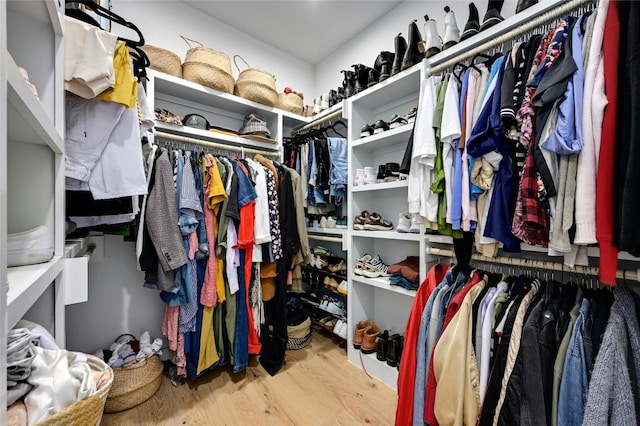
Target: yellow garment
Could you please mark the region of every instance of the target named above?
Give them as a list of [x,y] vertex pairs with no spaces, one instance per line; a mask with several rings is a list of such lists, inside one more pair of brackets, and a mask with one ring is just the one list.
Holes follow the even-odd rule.
[[200,347],[197,370],[197,376],[199,374],[219,361],[219,357],[215,343],[215,339],[213,325],[213,321],[214,307],[203,306],[203,314],[201,330]]
[[127,108],[135,108],[137,100],[137,81],[133,76],[130,64],[130,58],[128,49],[125,43],[120,41],[114,55],[114,70],[116,78],[116,82],[112,88],[107,89],[97,96],[97,98],[107,101],[115,102],[123,105]]
[[[210,245],[210,253],[215,254],[215,243],[218,232],[218,221],[217,217],[220,209],[227,196],[226,190],[223,184],[219,171],[217,163],[211,154],[206,154],[211,164],[208,175],[205,179],[209,179],[209,191],[206,200],[207,207],[211,209],[213,213],[213,228],[214,238]],[[224,302],[226,298],[223,273],[223,259],[216,259],[216,290],[218,303]]]
[[484,276],[465,296],[459,309],[441,335],[434,349],[433,356],[433,365],[437,386],[435,398],[435,415],[440,425],[476,425],[480,407],[479,382],[478,366],[472,344],[472,325],[473,321],[472,308],[473,303],[485,286],[488,278]]
[[221,258],[216,258],[216,289],[218,298],[217,303],[220,304],[226,300],[226,295],[224,277],[224,260]]

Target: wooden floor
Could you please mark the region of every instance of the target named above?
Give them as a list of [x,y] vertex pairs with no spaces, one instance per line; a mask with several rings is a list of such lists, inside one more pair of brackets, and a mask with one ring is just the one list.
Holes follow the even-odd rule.
[[296,351],[287,351],[285,364],[275,376],[270,376],[259,364],[256,357],[251,357],[249,366],[245,372],[233,374],[230,367],[222,367],[206,373],[195,381],[187,381],[182,386],[174,387],[166,375],[158,392],[149,400],[127,411],[103,415],[102,425],[340,425],[380,424],[390,425],[394,424],[397,395],[395,391],[378,380],[369,378],[364,371],[348,362],[344,342],[340,347],[340,339],[324,330],[314,328],[312,343],[304,349]]

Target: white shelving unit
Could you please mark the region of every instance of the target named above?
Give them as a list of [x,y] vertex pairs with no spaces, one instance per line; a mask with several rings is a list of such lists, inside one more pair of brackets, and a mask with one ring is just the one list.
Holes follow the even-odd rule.
[[[425,251],[425,235],[400,233],[395,230],[400,212],[408,212],[407,195],[408,181],[397,181],[354,186],[350,185],[347,196],[348,216],[351,220],[365,210],[370,213],[377,212],[393,223],[395,229],[387,231],[348,230],[349,247],[348,266],[349,273],[348,328],[348,360],[357,366],[363,367],[371,374],[392,388],[396,389],[397,369],[377,360],[375,354],[365,355],[353,348],[354,326],[360,321],[367,319],[374,321],[384,330],[388,329],[395,333],[403,333],[416,292],[389,285],[389,278],[369,278],[353,274],[355,262],[366,254],[377,255],[388,265],[404,260],[407,256],[421,256]],[[421,79],[425,73],[423,62],[347,100],[349,119],[349,180],[354,183],[356,170],[367,166],[376,167],[391,162],[401,164],[413,127],[409,124],[360,139],[360,128],[365,124],[373,125],[379,118],[388,122],[393,114],[405,115],[413,107],[417,106]],[[426,265],[420,264],[421,281],[426,274]]]
[[[64,250],[64,145],[63,24],[62,15],[64,3],[60,0],[23,1],[11,0],[0,3],[0,26],[3,32],[0,38],[0,77],[2,83],[0,91],[0,196],[0,303],[0,336],[0,388],[6,389],[6,333],[37,304],[38,315],[49,317],[49,323],[43,323],[54,335],[59,345],[65,346],[63,283],[62,275]],[[9,234],[32,229],[40,225],[46,225],[54,238],[54,258],[48,262],[34,265],[7,268],[6,240]],[[22,66],[28,73],[30,82],[36,86],[41,102],[36,99],[19,71]],[[0,424],[6,424],[6,392],[0,392]]]
[[293,129],[309,122],[310,118],[295,114],[248,100],[231,94],[221,92],[190,81],[153,70],[148,70],[149,80],[147,84],[147,93],[151,108],[161,108],[166,109],[182,118],[186,115],[192,113],[199,114],[206,118],[211,125],[234,131],[238,131],[241,127],[245,116],[251,113],[256,113],[264,119],[271,134],[272,143],[255,140],[249,138],[234,136],[156,121],[156,130],[164,132],[194,138],[209,142],[215,142],[231,146],[251,148],[282,153],[282,139],[284,135],[288,135]]

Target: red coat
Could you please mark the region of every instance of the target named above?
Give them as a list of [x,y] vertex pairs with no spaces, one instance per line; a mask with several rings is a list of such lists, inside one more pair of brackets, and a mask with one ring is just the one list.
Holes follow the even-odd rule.
[[404,346],[400,364],[399,374],[397,384],[398,401],[397,405],[395,426],[411,425],[413,418],[414,389],[416,369],[416,347],[420,326],[421,316],[425,306],[431,294],[437,285],[444,279],[447,269],[444,264],[438,263],[429,270],[427,276],[418,289],[407,323],[405,331]]

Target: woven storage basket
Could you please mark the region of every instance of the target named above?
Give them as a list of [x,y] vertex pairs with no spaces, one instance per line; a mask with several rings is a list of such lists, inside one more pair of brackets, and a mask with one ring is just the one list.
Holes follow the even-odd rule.
[[290,93],[279,93],[278,96],[275,107],[296,114],[302,115],[303,111],[303,99],[301,95],[295,92]]
[[104,411],[109,413],[122,411],[136,406],[144,402],[153,396],[160,387],[162,380],[163,365],[158,355],[154,355],[142,361],[127,367],[113,368],[114,376],[113,384],[106,401]]
[[150,61],[150,68],[182,79],[182,62],[179,56],[169,50],[148,44],[141,47],[142,49],[147,55]]
[[[185,59],[182,65],[182,78],[222,92],[232,94],[234,90],[235,79],[232,74],[231,63],[228,55],[222,52],[203,46],[202,43],[181,36],[190,47],[185,56]],[[193,48],[190,42],[197,43],[201,45]]]
[[87,354],[88,362],[92,371],[106,371],[108,375],[107,382],[98,390],[93,394],[75,403],[56,413],[37,423],[37,426],[46,426],[91,425],[100,425],[106,401],[112,385],[114,378],[113,370],[104,361],[93,355]]
[[[271,107],[275,106],[278,96],[275,83],[275,77],[266,71],[255,68],[250,68],[247,62],[240,55],[234,55],[234,62],[239,73],[234,90],[234,94],[248,100],[260,103]],[[240,58],[248,68],[240,72],[236,59]]]

